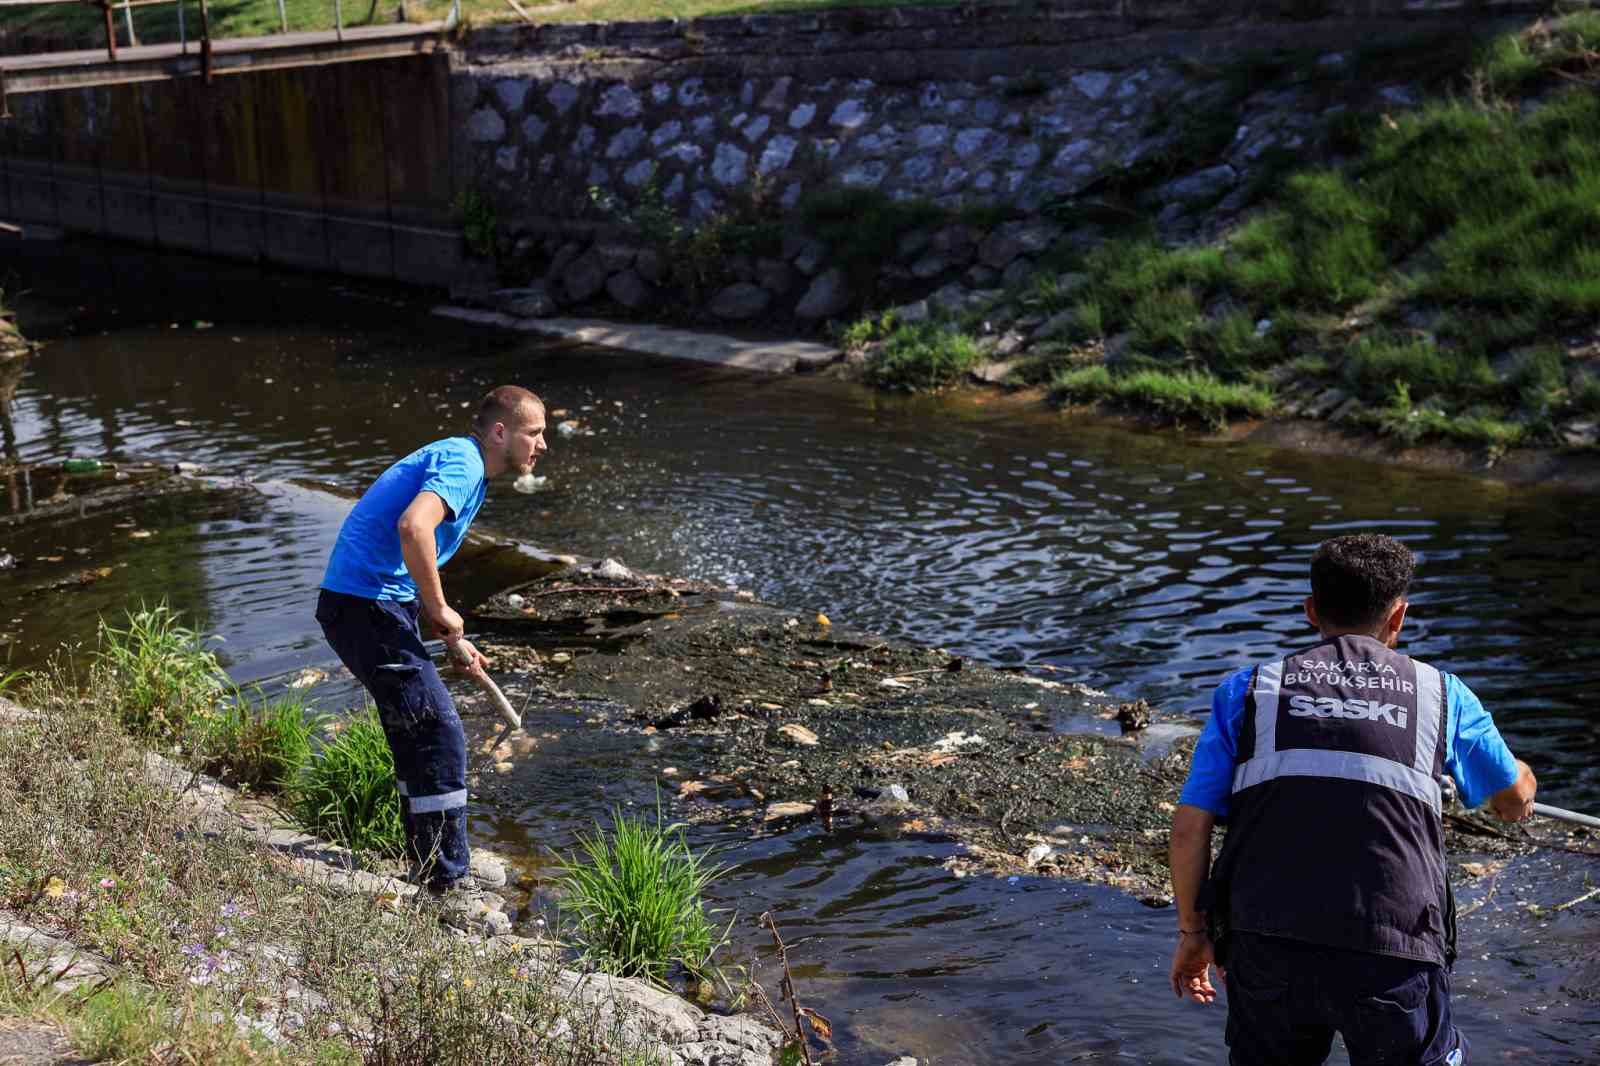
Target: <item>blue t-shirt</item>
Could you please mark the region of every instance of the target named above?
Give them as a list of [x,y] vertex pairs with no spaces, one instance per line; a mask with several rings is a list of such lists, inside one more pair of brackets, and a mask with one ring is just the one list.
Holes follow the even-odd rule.
[[[1500,736],[1494,722],[1473,692],[1455,676],[1440,670],[1447,695],[1445,733],[1448,738],[1443,771],[1456,782],[1462,803],[1469,809],[1477,807],[1493,794],[1513,784],[1519,775],[1514,758]],[[1197,742],[1190,768],[1179,802],[1209,811],[1220,817],[1228,814],[1240,726],[1245,714],[1249,681],[1254,668],[1244,668],[1230,675],[1213,693],[1212,713]]]
[[433,492],[444,502],[447,514],[436,530],[437,563],[441,568],[457,551],[484,500],[486,491],[485,465],[479,444],[472,437],[454,437],[430,443],[393,464],[372,484],[344,521],[320,586],[328,590],[376,600],[412,601],[419,592],[404,563],[397,526],[400,517],[421,491]]

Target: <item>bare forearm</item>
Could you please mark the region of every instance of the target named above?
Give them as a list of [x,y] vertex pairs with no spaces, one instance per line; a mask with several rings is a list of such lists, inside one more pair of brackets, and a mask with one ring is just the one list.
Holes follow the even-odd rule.
[[446,605],[437,563],[437,551],[433,531],[403,524],[398,531],[402,554],[406,567],[418,589],[418,593],[424,607],[435,613]]
[[1211,839],[1215,816],[1198,808],[1181,805],[1175,812],[1169,852],[1169,860],[1174,900],[1180,929],[1191,930],[1203,928],[1205,916],[1198,906],[1198,899],[1209,870]]
[[1530,767],[1523,761],[1517,759],[1518,777],[1513,784],[1490,797],[1490,807],[1500,819],[1508,821],[1521,821],[1530,816],[1532,804],[1537,792],[1537,781]]

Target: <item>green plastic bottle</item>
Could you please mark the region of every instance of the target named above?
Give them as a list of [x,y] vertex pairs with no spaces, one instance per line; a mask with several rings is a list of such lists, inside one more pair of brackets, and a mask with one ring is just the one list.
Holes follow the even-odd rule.
[[66,474],[79,474],[94,473],[103,469],[104,465],[100,460],[91,458],[73,458],[63,461],[62,468]]

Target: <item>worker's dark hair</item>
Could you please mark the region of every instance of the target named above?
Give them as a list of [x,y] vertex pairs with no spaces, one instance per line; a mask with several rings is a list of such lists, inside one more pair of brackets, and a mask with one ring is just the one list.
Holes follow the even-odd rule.
[[487,431],[497,422],[519,422],[535,407],[542,411],[545,407],[542,399],[530,390],[515,385],[502,385],[490,391],[483,399],[473,422],[473,430],[480,432]]
[[1412,552],[1393,537],[1372,533],[1337,536],[1322,543],[1312,559],[1311,568],[1312,595],[1319,620],[1324,624],[1341,628],[1362,629],[1375,626],[1382,621],[1396,599],[1405,595],[1413,578],[1416,560]]

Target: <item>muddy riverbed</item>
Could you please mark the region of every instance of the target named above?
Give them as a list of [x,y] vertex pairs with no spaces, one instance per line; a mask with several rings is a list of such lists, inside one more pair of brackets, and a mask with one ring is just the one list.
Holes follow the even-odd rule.
[[[47,467],[74,455],[156,468],[193,461],[211,472],[194,490],[135,493],[124,508],[0,525],[0,640],[7,669],[40,664],[137,600],[166,598],[211,634],[236,680],[274,687],[320,673],[310,690],[328,710],[357,701],[309,618],[316,583],[349,498],[395,456],[454,428],[489,384],[519,379],[541,390],[574,430],[554,438],[541,493],[493,492],[480,523],[503,534],[477,542],[445,574],[457,604],[484,606],[473,622],[527,727],[501,751],[486,750],[497,723],[463,683],[453,682],[476,738],[474,838],[516,856],[528,897],[522,921],[555,920],[544,880],[578,833],[616,809],[662,807],[732,866],[714,901],[737,912],[729,961],[748,963],[773,987],[759,913],[771,909],[792,941],[802,996],[834,1021],[839,1061],[874,1063],[907,1053],[935,1063],[1218,1062],[1221,1013],[1176,1005],[1162,989],[1173,927],[1160,872],[1161,830],[1210,687],[1230,669],[1294,646],[1305,636],[1296,608],[1310,547],[1330,532],[1374,526],[1402,534],[1424,557],[1407,650],[1459,671],[1492,708],[1514,747],[1534,763],[1552,803],[1600,806],[1600,747],[1588,696],[1600,682],[1594,500],[1231,444],[1204,444],[935,399],[893,399],[806,378],[768,379],[456,330],[396,297],[160,257],[129,266],[107,250],[96,264],[130,280],[121,301],[75,302],[83,265],[42,264],[17,302],[25,329],[48,345],[20,379],[7,410],[7,457]],[[1540,830],[1549,847],[1452,819],[1453,868],[1463,912],[1458,1008],[1484,1058],[1577,1064],[1597,1058],[1600,898],[1582,899],[1597,871],[1592,839]],[[596,577],[561,569],[560,552],[666,576],[619,583],[645,592],[568,593]],[[1114,712],[1143,699],[1154,724],[1125,736]]]

